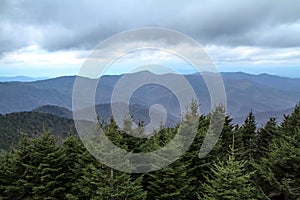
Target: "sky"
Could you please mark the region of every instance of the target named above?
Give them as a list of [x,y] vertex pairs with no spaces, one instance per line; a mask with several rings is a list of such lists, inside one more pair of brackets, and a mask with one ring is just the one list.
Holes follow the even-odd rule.
[[[41,1],[0,0],[0,76],[17,76],[21,75],[35,77],[53,77],[78,74],[82,65],[93,50],[101,43],[115,34],[137,28],[152,27],[168,28],[185,34],[199,43],[213,62],[217,69],[222,72],[236,72],[240,71],[255,74],[266,73],[291,77],[300,77],[300,0],[246,0],[242,1],[236,0],[190,0],[186,1],[166,0],[154,0],[102,1],[96,0],[86,1],[82,0],[74,1],[45,0]],[[130,70],[132,66],[147,64],[155,64],[157,60],[166,65],[173,65],[180,73],[190,73],[189,66],[174,56],[160,50],[152,51],[146,50],[125,55],[114,64],[108,72],[112,74],[119,74]],[[121,44],[129,47],[132,43],[141,42],[138,37],[132,37]],[[183,48],[187,51],[193,52],[191,48],[183,43],[176,43],[176,48]],[[147,41],[142,41],[143,46],[147,46]],[[166,44],[171,41],[159,41]]]

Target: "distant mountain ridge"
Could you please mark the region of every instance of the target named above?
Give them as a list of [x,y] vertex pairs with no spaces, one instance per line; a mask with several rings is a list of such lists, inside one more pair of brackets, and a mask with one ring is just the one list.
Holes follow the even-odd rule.
[[0,82],[30,82],[40,80],[44,80],[49,78],[46,77],[36,77],[20,76],[0,76]]
[[[245,117],[251,110],[255,113],[259,113],[278,112],[292,108],[300,101],[300,79],[280,77],[266,74],[254,75],[243,73],[221,73],[225,86],[227,98],[227,113],[236,119]],[[62,107],[71,110],[73,86],[76,76],[69,76],[31,82],[0,82],[0,113],[7,113],[23,111],[30,111],[42,106],[53,105]],[[165,88],[158,85],[148,84],[135,91],[131,98],[129,103],[142,106],[148,108],[155,104],[162,104],[172,116],[179,117],[178,101],[172,92]],[[208,90],[202,77],[198,74],[183,75],[189,82],[197,95],[201,105],[200,108],[201,113],[206,113],[210,112],[210,98]],[[101,77],[100,84],[97,89],[96,94],[96,104],[110,104],[112,92],[117,82],[123,75],[118,75],[108,76],[110,75]],[[148,72],[139,72],[131,75],[133,80],[137,78],[146,77]],[[176,74],[162,74],[159,78],[166,80],[172,80]],[[91,79],[86,79],[89,81],[96,81]]]
[[243,79],[252,81],[256,83],[271,87],[271,88],[275,88],[284,90],[289,89],[294,89],[299,90],[300,86],[300,78],[294,78],[282,77],[275,75],[271,75],[264,73],[257,75],[249,74],[241,72],[232,73],[226,72],[222,73],[222,75],[223,78],[230,78],[239,80]]
[[[65,118],[69,119],[73,119],[73,115],[72,111],[62,107],[50,105],[45,105],[47,106],[42,106],[33,110],[32,112],[45,113]],[[129,106],[130,113],[131,117],[136,123],[141,120],[147,124],[150,122],[149,109],[150,108],[140,105],[134,104]],[[112,113],[111,104],[98,104],[100,105],[96,105],[95,109],[97,114],[100,118],[99,120],[106,122],[109,122],[109,120],[112,115]],[[165,126],[169,126],[172,127],[176,125],[179,121],[180,119],[179,117],[168,114],[166,119],[166,123]],[[123,119],[127,116],[118,116]],[[125,105],[115,105],[118,106],[127,106]]]
[[69,119],[72,119],[73,117],[72,111],[71,111],[66,108],[58,106],[50,105],[44,105],[46,106],[42,106],[37,108],[33,110],[32,111],[32,112],[45,113],[61,117]]

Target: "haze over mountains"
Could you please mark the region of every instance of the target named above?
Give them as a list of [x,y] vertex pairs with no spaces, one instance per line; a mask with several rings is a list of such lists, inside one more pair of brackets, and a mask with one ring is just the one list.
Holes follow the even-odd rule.
[[[222,73],[224,83],[227,97],[227,113],[234,117],[236,123],[240,123],[251,110],[258,116],[257,119],[259,124],[263,123],[272,115],[281,119],[283,113],[287,114],[300,100],[300,78],[288,78],[265,74],[258,75],[254,75],[243,73]],[[72,97],[72,93],[75,76],[69,76],[31,82],[0,82],[0,113],[6,113],[36,110],[34,111],[54,114],[59,116],[71,118]],[[180,118],[179,105],[175,95],[171,91],[164,87],[153,84],[149,84],[141,87],[133,93],[130,100],[131,110],[135,116],[142,118],[147,121],[148,114],[147,109],[155,104],[162,104],[169,113],[168,119],[171,124],[175,121]],[[101,115],[109,116],[111,112],[110,107],[112,93],[115,85],[122,75],[109,75],[102,77],[98,86],[96,94],[96,104],[100,104],[97,109]],[[189,75],[184,75],[193,88],[201,104],[200,109],[201,114],[210,112],[210,96],[204,81],[202,77],[198,74],[193,74]],[[133,81],[147,75],[148,71],[143,71],[131,75]],[[160,79],[169,80],[174,79],[175,74],[164,74],[160,75]],[[91,79],[87,81],[96,81]]]
[[36,78],[25,76],[0,76],[0,82],[9,82],[13,81],[26,82],[30,82],[40,80],[44,80],[48,78],[44,77],[34,77]]

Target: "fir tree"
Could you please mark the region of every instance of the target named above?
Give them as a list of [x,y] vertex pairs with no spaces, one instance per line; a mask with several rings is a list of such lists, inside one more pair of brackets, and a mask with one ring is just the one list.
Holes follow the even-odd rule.
[[218,153],[218,156],[221,158],[227,158],[228,152],[230,152],[230,147],[232,144],[232,140],[235,129],[235,127],[232,123],[232,121],[233,119],[228,116],[225,116],[225,118],[224,125],[222,130],[220,140],[219,138],[220,149]]
[[187,169],[185,164],[178,159],[176,162],[158,171],[152,172],[148,174],[148,187],[147,185],[148,199],[160,199],[164,200],[183,199],[188,199],[194,189],[194,185],[191,185],[192,177],[189,177],[187,173]]
[[[63,184],[65,188],[65,197],[70,199],[74,199],[76,195],[77,196],[81,197],[79,194],[77,184],[79,179],[82,177],[83,173],[85,167],[92,163],[94,163],[98,162],[85,148],[78,137],[78,136],[69,135],[68,137],[63,140],[63,143],[59,150],[60,154],[60,160],[61,158],[63,162],[62,169],[62,173],[65,175],[62,177],[63,181],[62,185]],[[79,199],[83,199],[83,196],[82,198]]]
[[[191,183],[194,178],[188,175],[188,164],[183,160],[180,159],[158,171],[152,172],[148,174],[148,183],[147,190],[149,194],[148,197],[156,199],[186,199],[191,196],[194,191],[194,187]],[[180,125],[177,130],[176,134],[177,142],[173,143],[175,146],[170,146],[168,150],[164,153],[169,156],[174,153],[177,154],[179,149],[183,148],[187,145],[186,143],[190,138],[193,133],[197,134],[198,123],[199,117],[198,112],[198,104],[193,100],[191,105],[190,110],[184,117]],[[164,146],[173,138],[163,138],[166,143],[162,145]],[[171,134],[167,136],[172,136]]]
[[77,182],[75,188],[79,189],[77,195],[68,195],[69,199],[94,199],[113,200],[134,199],[132,200],[145,199],[146,197],[146,192],[142,188],[142,177],[134,179],[128,174],[114,170],[108,167],[106,167],[99,163],[87,165],[83,170],[82,176]]
[[140,200],[146,199],[147,192],[143,191],[142,183],[142,179],[143,177],[141,176],[135,179],[132,178],[131,175],[123,172],[121,172],[108,168],[108,172],[104,173],[103,176],[104,174],[102,181],[103,185],[102,187],[98,187],[96,191],[96,196],[91,199],[116,200],[121,200],[125,199]]
[[13,151],[7,152],[2,158],[1,156],[0,171],[0,199],[19,199],[24,198],[24,197],[29,195],[29,194],[25,192],[25,187],[20,183],[20,179],[24,178],[22,176],[24,172],[24,170],[22,166],[22,160],[20,160],[16,152],[16,150],[11,150]]
[[254,157],[255,157],[255,160],[260,158],[262,157],[266,157],[269,152],[269,145],[271,142],[273,138],[278,137],[278,129],[277,125],[276,120],[275,118],[270,118],[268,122],[265,125],[265,126],[259,129],[257,134],[256,143],[256,149]]
[[251,178],[255,172],[248,172],[245,166],[247,162],[242,160],[238,162],[235,157],[235,151],[233,146],[231,151],[231,155],[229,155],[227,160],[223,161],[219,159],[215,162],[211,168],[211,175],[206,177],[207,182],[202,184],[202,188],[203,190],[202,195],[202,199],[221,200],[227,199],[229,200],[252,199],[257,199],[257,190],[252,183]]
[[57,138],[53,137],[49,131],[44,131],[40,136],[32,140],[31,153],[31,163],[28,163],[27,168],[32,172],[27,174],[27,178],[25,179],[24,184],[30,186],[32,189],[32,195],[33,199],[63,199],[63,194],[65,189],[62,180],[63,173],[62,173],[61,169],[63,162],[60,158],[59,150],[57,144]]
[[300,142],[300,104],[298,104],[291,115],[285,116],[285,118],[281,125],[278,129],[277,137],[274,137],[269,146],[269,151],[266,157],[263,157],[257,167],[259,174],[262,180],[260,180],[260,184],[264,186],[263,188],[266,194],[270,197],[282,196],[285,199],[300,199],[300,150],[299,146]]
[[240,149],[241,158],[239,159],[249,160],[253,159],[256,147],[255,145],[256,135],[256,122],[255,117],[252,111],[251,111],[248,116],[247,116],[243,125],[238,129],[236,133],[237,137],[237,144]]
[[40,137],[29,139],[26,135],[22,135],[19,148],[11,154],[9,154],[6,161],[6,165],[4,169],[4,173],[10,172],[5,175],[5,184],[1,186],[4,192],[3,198],[12,199],[24,199],[31,198],[35,199],[46,198],[59,198],[64,186],[60,182],[58,177],[60,174],[60,163],[58,160],[59,155],[58,154],[57,139],[51,136],[50,132],[44,130]]

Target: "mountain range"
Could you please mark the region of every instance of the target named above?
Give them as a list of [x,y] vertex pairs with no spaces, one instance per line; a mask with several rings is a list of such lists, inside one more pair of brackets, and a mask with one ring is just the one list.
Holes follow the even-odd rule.
[[34,77],[22,76],[0,76],[0,82],[10,82],[14,81],[25,82],[30,82],[40,80],[44,80],[48,78],[46,77],[36,77],[32,78]]
[[[288,114],[300,99],[300,79],[283,77],[265,74],[255,75],[239,72],[235,73],[221,73],[226,91],[227,103],[227,113],[234,118],[235,122],[240,123],[251,110],[257,117],[258,124],[265,123],[268,118],[272,116],[277,117],[280,122],[283,113]],[[34,110],[40,112],[54,114],[63,117],[71,118],[72,96],[73,86],[76,76],[69,76],[29,82],[0,82],[0,113],[4,114],[8,113]],[[168,113],[168,123],[173,124],[180,116],[180,111],[178,101],[173,93],[169,89],[159,85],[153,84],[147,84],[137,89],[132,95],[129,103],[131,106],[130,112],[134,112],[134,116],[141,118],[146,121],[149,117],[148,109],[153,105],[158,104],[164,106]],[[111,97],[115,86],[123,75],[109,75],[101,77],[97,88],[95,102],[97,105],[97,112],[108,117],[111,113]],[[190,74],[184,76],[194,90],[200,103],[200,113],[210,113],[210,96],[204,80],[200,74]],[[147,77],[152,72],[144,71],[131,74],[132,81]],[[173,80],[179,75],[173,74],[164,74],[158,75],[159,79],[167,81]],[[79,77],[91,82],[96,80]],[[214,75],[212,74],[204,73],[201,75]]]

